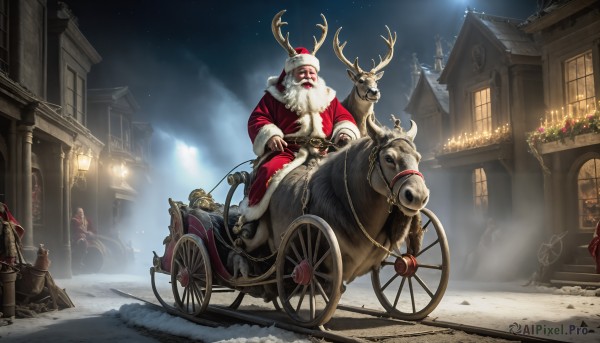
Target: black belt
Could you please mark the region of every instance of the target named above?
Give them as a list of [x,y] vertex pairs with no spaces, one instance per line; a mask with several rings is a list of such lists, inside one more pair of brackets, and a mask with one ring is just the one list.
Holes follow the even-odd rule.
[[322,149],[327,148],[331,146],[335,146],[335,144],[327,139],[310,137],[289,137],[284,139],[288,144],[292,144],[304,146],[310,146],[315,148]]

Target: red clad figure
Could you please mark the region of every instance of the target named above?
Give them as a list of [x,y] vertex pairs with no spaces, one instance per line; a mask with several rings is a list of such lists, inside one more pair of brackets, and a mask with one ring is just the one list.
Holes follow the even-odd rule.
[[311,53],[305,47],[292,48],[288,40],[281,39],[280,20],[283,10],[273,20],[273,32],[277,41],[285,48],[289,55],[285,62],[284,69],[279,77],[274,76],[268,79],[265,94],[251,114],[248,123],[248,132],[253,145],[253,150],[261,161],[250,188],[248,198],[242,203],[242,211],[247,221],[258,220],[266,210],[272,194],[277,186],[290,171],[303,164],[309,155],[325,155],[326,147],[305,144],[308,139],[318,142],[332,141],[341,145],[360,136],[355,120],[349,112],[340,104],[333,89],[329,88],[318,74],[320,67],[319,61],[314,55],[325,37],[315,45],[315,50]]
[[90,245],[97,239],[95,230],[85,215],[84,210],[79,206],[71,220],[71,235],[72,261],[73,269],[80,272],[84,267],[84,259]]
[[588,247],[588,249],[590,253],[595,260],[596,266],[596,273],[600,274],[600,220],[597,224],[595,232],[593,237]]

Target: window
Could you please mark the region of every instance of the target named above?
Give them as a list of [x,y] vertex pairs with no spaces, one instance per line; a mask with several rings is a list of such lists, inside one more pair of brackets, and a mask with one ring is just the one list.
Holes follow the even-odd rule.
[[85,81],[76,72],[69,68],[66,69],[65,76],[65,114],[75,118],[78,122],[83,123],[84,113],[84,93]]
[[9,0],[0,0],[0,71],[8,72],[9,62],[9,34],[8,30],[9,28],[8,5]]
[[474,118],[474,131],[480,133],[488,132],[487,133],[492,132],[491,113],[491,107],[490,88],[486,88],[481,90],[480,90],[473,93],[473,97],[474,103],[473,102]]
[[475,208],[479,210],[484,213],[487,212],[488,204],[488,200],[487,179],[486,174],[483,168],[478,168],[473,171],[472,181],[473,183],[473,192],[474,202]]
[[584,228],[594,228],[600,219],[600,159],[594,158],[585,162],[580,169],[578,173],[578,197],[580,226]]
[[110,145],[112,150],[131,151],[130,133],[131,129],[129,120],[120,114],[113,111],[110,116]]
[[565,62],[565,83],[568,114],[577,117],[585,114],[596,109],[595,104],[594,77],[592,58],[592,52],[590,50]]

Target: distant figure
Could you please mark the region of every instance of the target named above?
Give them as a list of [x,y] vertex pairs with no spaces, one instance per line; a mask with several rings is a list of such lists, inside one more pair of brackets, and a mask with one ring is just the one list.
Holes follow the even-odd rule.
[[88,247],[94,244],[97,238],[95,230],[85,215],[83,208],[78,207],[71,221],[71,235],[72,257],[72,261],[73,269],[78,270],[82,270],[85,264],[84,260],[88,251]]
[[493,218],[488,218],[486,222],[486,228],[475,248],[467,254],[463,270],[467,275],[476,278],[487,277],[484,275],[480,275],[487,269],[485,265],[489,258],[489,254],[495,249],[499,241],[501,232]]
[[588,247],[588,249],[591,255],[595,260],[596,266],[596,273],[600,274],[600,221],[598,221],[595,232],[591,241]]

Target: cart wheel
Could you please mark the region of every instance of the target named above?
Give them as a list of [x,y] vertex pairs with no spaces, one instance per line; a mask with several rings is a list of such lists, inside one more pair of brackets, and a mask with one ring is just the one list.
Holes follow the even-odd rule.
[[173,257],[171,271],[171,276],[172,288],[176,304],[179,310],[187,314],[197,316],[205,310],[209,302],[212,289],[212,277],[209,256],[203,242],[198,236],[191,234],[186,234],[180,238],[175,247]]
[[170,274],[163,271],[157,271],[156,267],[150,267],[151,282],[151,286],[154,294],[157,299],[164,308],[171,310],[176,310],[178,309],[172,306],[173,302],[168,300],[172,299],[170,294],[166,297],[167,299],[163,299],[163,296],[160,294],[166,294],[171,291],[171,280]]
[[[408,254],[405,242],[400,250],[402,258],[390,257],[382,262],[381,267],[373,269],[371,276],[375,293],[382,306],[395,318],[406,320],[421,320],[434,310],[441,300],[445,292],[448,283],[450,258],[448,244],[445,233],[441,223],[434,213],[427,209],[422,209],[420,213],[423,225],[423,242],[421,250],[414,255]],[[408,292],[403,291],[408,283]],[[432,225],[435,230],[430,230]]]
[[328,223],[321,218],[313,215],[303,215],[292,222],[281,242],[277,258],[277,286],[281,306],[290,317],[300,325],[306,327],[314,327],[324,324],[332,317],[341,296],[342,276],[342,265],[340,249],[335,235]]

